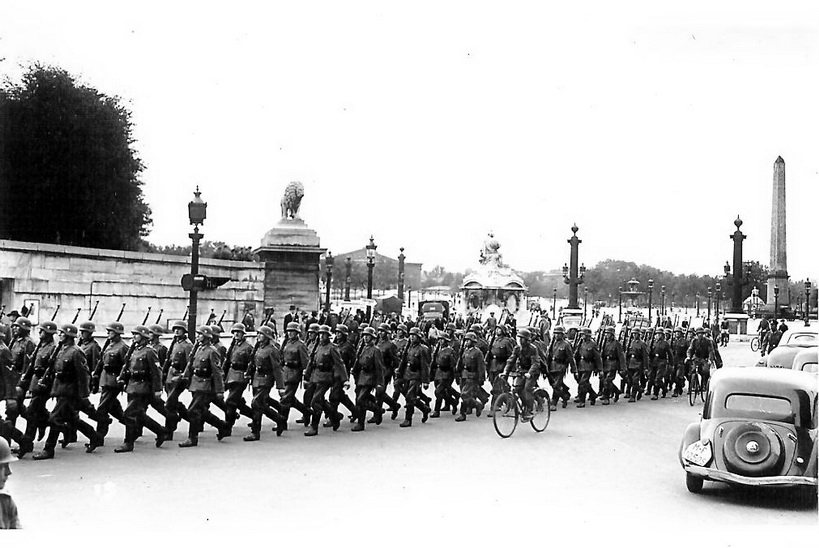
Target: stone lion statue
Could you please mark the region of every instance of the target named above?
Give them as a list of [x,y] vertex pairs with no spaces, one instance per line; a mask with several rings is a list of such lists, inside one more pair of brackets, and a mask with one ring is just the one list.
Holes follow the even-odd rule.
[[300,205],[301,201],[304,196],[304,187],[302,183],[295,181],[297,182],[290,182],[285,189],[281,202],[282,219],[286,219],[301,220],[299,213]]

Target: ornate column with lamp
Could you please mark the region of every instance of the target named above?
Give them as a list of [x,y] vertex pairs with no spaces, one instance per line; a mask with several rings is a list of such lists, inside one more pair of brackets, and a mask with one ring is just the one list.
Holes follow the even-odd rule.
[[[369,243],[366,247],[367,266],[368,270],[367,293],[367,299],[372,299],[373,273],[373,269],[375,264],[375,260],[377,245],[375,245],[373,236],[371,235]],[[372,308],[368,303],[367,310],[367,321],[370,322],[372,318]]]
[[[190,224],[194,226],[194,230],[189,235],[192,241],[191,262],[191,276],[194,280],[198,274],[199,262],[199,243],[203,236],[199,231],[199,225],[203,223],[206,218],[207,204],[201,198],[201,193],[197,185],[194,195],[194,199],[188,205],[189,218]],[[197,315],[198,293],[196,288],[192,287],[189,292],[188,333],[192,341],[196,339]]]

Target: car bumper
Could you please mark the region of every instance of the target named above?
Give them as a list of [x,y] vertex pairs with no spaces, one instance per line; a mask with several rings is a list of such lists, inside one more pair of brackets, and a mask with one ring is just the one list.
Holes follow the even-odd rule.
[[698,466],[690,464],[683,464],[685,472],[707,480],[743,485],[754,486],[799,485],[817,486],[817,478],[804,476],[777,476],[749,477],[711,468]]

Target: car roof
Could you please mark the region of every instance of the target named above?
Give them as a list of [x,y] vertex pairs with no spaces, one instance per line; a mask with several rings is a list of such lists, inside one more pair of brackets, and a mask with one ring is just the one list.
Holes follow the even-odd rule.
[[762,394],[774,394],[795,389],[801,389],[816,394],[819,390],[818,378],[814,375],[788,369],[748,367],[724,367],[714,372],[711,379],[712,389],[718,386],[721,391],[731,391],[735,390],[745,392],[750,391]]

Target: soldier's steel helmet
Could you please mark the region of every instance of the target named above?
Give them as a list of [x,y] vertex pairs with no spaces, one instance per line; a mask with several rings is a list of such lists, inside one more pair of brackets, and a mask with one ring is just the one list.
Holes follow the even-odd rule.
[[706,330],[702,327],[698,327],[695,332],[697,333],[695,334],[702,334],[706,333]]
[[675,327],[673,331],[683,333],[684,331],[682,327],[678,326],[679,327]]
[[323,334],[331,334],[331,330],[330,326],[326,324],[323,324],[318,327],[318,333]]
[[287,324],[286,331],[291,332],[300,332],[299,324],[296,322],[291,322]]
[[210,339],[214,336],[213,330],[212,330],[211,326],[205,325],[201,325],[203,326],[199,326],[196,330],[197,333],[202,335]]
[[9,463],[17,461],[17,457],[13,455],[11,451],[8,443],[4,438],[0,437],[0,465]]
[[316,323],[312,323],[307,329],[307,333],[318,333],[319,329],[319,325]]
[[15,320],[13,325],[15,325],[19,328],[26,330],[30,330],[32,326],[32,321],[27,318],[23,317],[19,317]]
[[526,328],[522,328],[517,331],[517,334],[519,338],[523,338],[528,340],[531,339],[531,332]]
[[246,329],[244,324],[240,322],[236,322],[231,328],[231,332],[239,332],[243,334],[247,333],[246,332]]
[[404,332],[406,335],[407,331],[407,327],[404,323],[400,323],[397,327],[397,330]]
[[273,330],[269,327],[266,325],[264,325],[260,327],[259,326],[258,333],[265,335],[267,337],[272,339],[274,337]]
[[39,327],[43,332],[51,335],[56,334],[58,329],[56,323],[50,321],[46,321],[41,323]]
[[591,328],[589,327],[583,327],[580,331],[584,334],[589,334],[589,336],[592,332]]
[[336,332],[344,335],[348,335],[349,331],[348,327],[345,325],[340,323],[336,325],[335,330]]
[[75,338],[78,334],[78,330],[76,326],[72,324],[65,324],[58,330],[61,332],[70,337]]
[[381,331],[388,332],[388,334],[391,330],[389,325],[387,322],[383,322],[379,325],[378,330]]
[[373,337],[377,336],[376,335],[376,330],[369,326],[362,330],[362,335],[369,335]]
[[160,335],[164,334],[164,330],[160,325],[156,324],[153,324],[148,327],[149,332],[152,334],[156,335]]
[[473,324],[470,328],[470,330],[474,332],[479,334],[483,332],[482,331],[481,326],[477,324]]
[[91,333],[95,332],[96,327],[94,323],[90,321],[84,321],[86,322],[82,322],[79,326],[79,331],[83,331]]
[[608,326],[604,328],[604,333],[607,334],[614,334],[615,332],[615,328],[612,326]]
[[448,333],[444,332],[443,332],[439,334],[439,340],[446,341],[448,342],[451,341],[451,338]]
[[222,327],[217,324],[212,324],[214,325],[208,326],[211,328],[212,332],[214,335],[218,335],[222,333],[223,331]]
[[186,322],[185,322],[181,320],[176,320],[172,325],[172,329],[175,329],[180,328],[186,332],[187,334],[187,327]]
[[125,331],[124,328],[123,324],[119,322],[112,322],[106,326],[106,331],[111,331],[117,334],[122,335],[123,335]]
[[409,334],[412,335],[416,335],[420,337],[422,336],[422,334],[421,330],[417,327],[414,327],[410,329]]
[[474,332],[469,332],[464,335],[464,340],[469,340],[473,342],[477,342],[478,340],[477,336]]
[[148,327],[141,325],[134,327],[131,331],[132,334],[138,334],[144,337],[149,337],[150,335],[150,331]]
[[559,325],[554,328],[553,331],[554,334],[565,334],[565,329],[564,327]]

